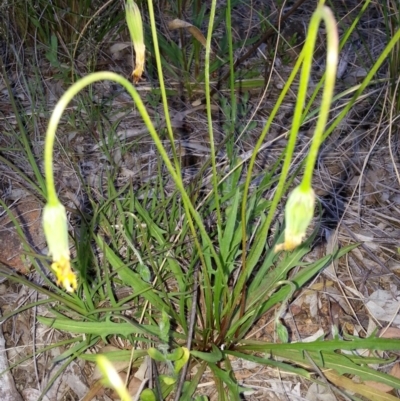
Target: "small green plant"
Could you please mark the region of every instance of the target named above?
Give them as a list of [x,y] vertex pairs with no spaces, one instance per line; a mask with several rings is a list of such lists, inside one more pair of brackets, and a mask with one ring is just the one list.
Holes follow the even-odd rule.
[[[130,361],[131,366],[139,367],[147,355],[160,372],[153,377],[155,385],[144,390],[140,396],[142,400],[205,400],[197,388],[207,368],[213,373],[219,400],[239,400],[245,389],[235,378],[231,360],[238,358],[279,369],[317,382],[315,373],[322,373],[331,383],[339,383],[340,375],[355,375],[361,380],[377,380],[400,390],[400,380],[369,367],[373,363],[385,364],[392,360],[375,357],[359,357],[357,349],[383,350],[399,350],[400,341],[377,338],[374,334],[364,339],[339,334],[334,327],[332,340],[319,339],[310,343],[293,343],[281,317],[294,295],[325,267],[351,250],[355,245],[346,247],[315,261],[305,263],[304,258],[311,250],[318,228],[307,237],[310,222],[314,215],[315,201],[311,181],[320,144],[346,114],[341,113],[330,126],[326,126],[333,96],[339,43],[335,20],[330,10],[320,1],[311,20],[305,46],[254,148],[253,156],[246,165],[237,157],[232,145],[229,154],[229,172],[221,174],[217,166],[212,116],[210,78],[212,72],[211,43],[217,0],[212,0],[205,52],[204,76],[210,148],[211,182],[209,190],[202,188],[195,194],[184,184],[169,111],[152,1],[148,0],[148,10],[166,124],[169,150],[152,123],[148,111],[134,86],[126,79],[112,72],[97,72],[81,78],[65,92],[53,111],[46,134],[45,157],[45,186],[37,170],[38,188],[47,198],[43,219],[53,270],[61,289],[44,275],[37,261],[32,257],[32,263],[50,289],[36,285],[25,278],[2,273],[8,279],[20,282],[48,296],[52,317],[38,316],[38,321],[48,327],[75,334],[70,347],[55,360],[67,363],[77,357],[98,363],[108,381],[125,401],[130,397],[108,360]],[[92,213],[80,215],[80,236],[72,236],[77,253],[76,259],[70,261],[67,215],[56,194],[52,168],[52,155],[55,135],[62,116],[70,101],[87,87],[103,79],[118,83],[131,95],[158,152],[158,173],[152,182],[134,189],[131,183],[117,187],[110,176],[102,198],[90,199]],[[278,163],[263,175],[255,188],[251,186],[256,158],[277,113],[301,67],[297,100],[287,146]],[[307,91],[316,38],[321,21],[325,22],[328,44],[326,73],[308,104]],[[301,125],[313,113],[318,115],[312,144],[303,164],[304,172],[299,185],[294,185],[296,174],[291,171],[294,148]],[[230,66],[229,101],[224,100],[223,107],[228,122],[223,126],[228,134],[233,134],[238,108],[243,107],[237,100],[231,35],[227,33]],[[260,318],[272,315],[279,343],[252,339],[252,330]],[[126,339],[132,349],[95,355],[87,351],[102,340],[106,342],[112,336]],[[348,104],[354,103],[400,38],[398,30]],[[270,230],[278,205],[292,188],[286,202],[284,227],[277,226],[272,236]],[[382,393],[366,390],[362,384],[357,393],[376,401]],[[316,111],[309,109],[323,85],[322,103]],[[165,167],[175,189],[166,191]],[[128,0],[127,11],[139,15],[133,0]],[[145,60],[139,60],[134,78],[139,79]],[[189,382],[186,371],[194,365],[197,369]],[[228,0],[226,18],[229,29],[231,4]],[[132,38],[133,42],[141,41],[136,49],[144,49],[140,35]],[[122,287],[131,291],[123,296],[117,295]],[[266,199],[265,194],[273,191],[273,200]],[[101,251],[101,261],[94,256]]]

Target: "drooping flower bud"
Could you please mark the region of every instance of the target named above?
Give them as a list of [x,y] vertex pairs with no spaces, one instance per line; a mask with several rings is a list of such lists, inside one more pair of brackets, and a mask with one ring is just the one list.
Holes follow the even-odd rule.
[[45,205],[43,212],[43,226],[46,239],[48,246],[49,254],[52,258],[53,262],[51,266],[55,273],[57,278],[57,285],[61,285],[69,292],[73,292],[77,287],[77,281],[75,273],[71,270],[70,261],[70,256],[68,240],[68,226],[66,212],[64,207],[58,200],[56,201]]
[[285,242],[276,246],[275,251],[285,250],[290,251],[300,245],[306,235],[306,231],[314,215],[315,199],[315,195],[313,189],[310,187],[304,190],[301,186],[297,186],[290,194],[285,207],[285,222],[286,226],[285,231]]
[[135,66],[134,70],[132,74],[134,83],[138,83],[143,73],[145,62],[145,49],[143,33],[143,27],[141,14],[139,9],[136,3],[132,0],[126,0],[126,19],[131,38],[135,52]]

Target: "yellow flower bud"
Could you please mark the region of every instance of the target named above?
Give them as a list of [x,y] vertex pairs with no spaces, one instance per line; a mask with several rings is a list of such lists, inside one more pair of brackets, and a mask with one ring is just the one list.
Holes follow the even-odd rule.
[[135,53],[135,68],[132,74],[134,83],[138,83],[143,73],[145,62],[145,48],[143,34],[143,28],[141,14],[139,8],[133,0],[126,0],[126,19],[132,42],[134,47]]
[[45,205],[43,213],[43,226],[45,235],[49,250],[49,254],[52,258],[53,262],[51,266],[55,273],[57,278],[57,285],[61,285],[69,292],[73,292],[77,287],[77,280],[75,274],[71,269],[70,264],[70,256],[68,238],[68,226],[66,212],[64,207],[58,200],[55,202],[49,203]]
[[314,190],[310,187],[304,190],[301,186],[297,186],[290,194],[285,207],[285,222],[286,226],[285,231],[285,242],[276,246],[275,248],[275,252],[282,250],[292,250],[300,245],[306,234],[306,231],[314,215],[315,197]]

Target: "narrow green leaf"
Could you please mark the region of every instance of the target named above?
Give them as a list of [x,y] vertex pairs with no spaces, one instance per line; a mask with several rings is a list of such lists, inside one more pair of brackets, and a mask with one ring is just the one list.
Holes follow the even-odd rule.
[[198,369],[196,373],[192,378],[190,382],[186,382],[184,383],[183,392],[181,396],[180,401],[190,401],[192,400],[192,396],[198,387],[198,385],[207,367],[207,363],[206,362],[202,362],[198,367]]
[[160,322],[159,320],[160,339],[161,341],[167,344],[168,344],[170,337],[169,338],[170,332],[170,318],[167,313],[163,310],[162,309],[162,314]]
[[164,384],[168,386],[171,386],[176,383],[176,378],[166,375],[162,375],[162,374],[158,376],[159,380]]
[[363,380],[369,381],[371,380],[383,383],[394,388],[399,389],[400,387],[400,379],[395,377],[378,371],[365,365],[361,366],[352,362],[345,354],[340,354],[333,352],[326,352],[308,351],[305,353],[304,351],[284,350],[271,353],[275,356],[284,358],[291,362],[295,361],[299,363],[309,365],[312,369],[311,359],[315,364],[321,368],[333,369],[333,370],[342,375],[347,374],[356,375]]
[[[297,288],[301,288],[304,284],[314,276],[328,264],[332,259],[331,255],[328,255],[314,263],[304,268],[291,280],[297,287]],[[282,287],[267,300],[257,314],[261,315],[278,303],[283,301],[289,295],[291,290],[290,286],[287,285]]]
[[345,255],[352,250],[358,247],[361,243],[357,243],[349,245],[340,248],[334,256],[335,259],[339,259],[341,257]]
[[231,253],[231,244],[238,218],[238,211],[240,196],[240,192],[241,191],[237,190],[234,196],[233,201],[228,207],[226,211],[227,220],[226,225],[224,231],[220,235],[219,241],[220,245],[220,252],[224,265],[228,261],[228,257]]
[[227,350],[229,351],[224,351],[225,355],[226,354],[232,355],[239,358],[260,364],[273,367],[273,368],[277,368],[287,372],[302,376],[310,380],[311,376],[309,371],[305,369],[296,367],[289,363],[282,362],[276,361],[270,358],[266,357],[265,358],[257,356],[250,354],[240,352]]
[[131,324],[127,322],[115,323],[110,321],[94,322],[85,322],[75,321],[71,319],[50,318],[39,316],[38,315],[37,320],[44,325],[63,331],[73,333],[81,333],[100,336],[100,337],[104,338],[110,335],[120,335],[126,337],[132,334],[142,334],[146,335],[151,334],[159,337],[159,330],[154,326],[147,325]]
[[396,350],[400,350],[400,339],[389,339],[383,338],[369,337],[364,339],[340,340],[341,339],[327,340],[319,340],[311,342],[302,342],[283,344],[269,343],[253,340],[242,340],[241,345],[237,347],[238,350],[249,351],[256,351],[271,352],[283,350],[310,351],[320,350],[325,352],[330,351],[367,349],[385,351]]
[[148,211],[145,209],[143,207],[138,200],[135,200],[135,209],[140,216],[141,216],[144,221],[146,225],[146,228],[151,236],[161,245],[165,243],[165,239],[163,237],[164,234],[166,234],[166,231],[157,226],[154,222],[154,219],[150,216]]
[[129,269],[125,264],[112,250],[104,241],[100,236],[97,236],[96,239],[100,247],[104,251],[106,258],[109,262],[114,270],[118,272],[118,274],[124,282],[126,284],[131,286],[137,292],[143,295],[156,309],[160,310],[164,310],[168,311],[169,308],[153,289],[151,285],[143,281],[139,274],[136,273]]
[[85,350],[90,348],[96,344],[100,339],[99,335],[98,337],[93,338],[90,342],[86,341],[82,341],[74,345],[73,347],[69,348],[61,354],[56,357],[53,359],[53,363],[57,363],[63,360],[68,358],[73,355],[77,355],[82,354]]
[[228,372],[221,369],[212,363],[210,363],[209,366],[215,376],[228,386],[232,396],[234,397],[233,400],[235,400],[239,401],[240,399],[240,394],[246,391],[250,390],[250,389],[240,386],[234,378],[233,376],[233,372],[232,371]]
[[289,337],[287,328],[278,320],[276,322],[276,329],[279,340],[283,343],[288,343],[288,339]]
[[[99,353],[105,356],[112,362],[119,362],[130,361],[131,357],[135,359],[141,358],[147,355],[147,350],[134,350],[133,352],[130,350],[120,350],[116,351],[104,352]],[[81,359],[92,362],[95,362],[98,354],[82,354],[78,357]]]

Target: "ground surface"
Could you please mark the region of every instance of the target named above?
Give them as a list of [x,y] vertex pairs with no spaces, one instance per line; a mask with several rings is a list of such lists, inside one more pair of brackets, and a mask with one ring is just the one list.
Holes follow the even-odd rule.
[[[396,116],[388,117],[388,88],[381,83],[367,90],[323,146],[314,183],[323,211],[321,239],[307,259],[314,260],[341,246],[359,242],[360,246],[321,273],[291,304],[285,317],[293,341],[329,333],[333,324],[352,334],[365,336],[377,328],[400,328],[400,279],[399,237],[400,231],[399,138]],[[34,180],[34,174],[23,151],[15,110],[24,116],[33,156],[41,160],[44,133],[50,110],[68,85],[68,74],[65,69],[50,62],[43,43],[35,43],[35,35],[29,33],[25,40],[15,28],[0,41],[3,51],[3,72],[0,76],[0,187],[2,198],[18,222],[26,240],[25,244],[8,214],[0,208],[0,259],[2,270],[13,269],[33,280],[37,279],[24,255],[35,253],[44,257],[47,252],[40,224],[42,200],[32,195],[32,188],[13,166]],[[109,148],[119,169],[118,180],[136,182],[150,180],[156,168],[154,147],[134,112],[128,112],[132,105],[125,95],[109,85],[97,85],[94,90],[93,105],[81,112],[88,114],[85,124],[71,120],[61,127],[55,161],[57,187],[62,188],[61,196],[69,207],[86,204],[74,164],[78,165],[89,186],[100,196],[104,177],[103,157],[97,146],[106,128],[118,120],[116,143]],[[262,78],[265,70],[273,69],[268,94],[259,88],[248,91],[238,90],[239,97],[243,99],[239,124],[244,127],[249,120],[256,122],[238,138],[237,144],[242,158],[247,158],[292,67],[304,35],[304,28],[314,7],[312,2],[306,1],[281,28],[284,37],[291,38],[296,33],[296,42],[281,49],[271,68],[268,50],[275,42],[273,37],[240,66],[244,72],[257,68]],[[381,9],[372,3],[350,45],[344,48],[341,57],[342,71],[337,83],[337,94],[359,83],[384,46],[386,40]],[[323,390],[260,366],[234,361],[237,379],[255,391],[246,395],[247,400],[334,400],[331,394],[322,394]],[[173,124],[186,158],[188,180],[209,154],[204,107],[198,106],[197,99],[174,97],[170,100]],[[37,311],[27,311],[2,324],[10,365],[37,347],[61,338],[62,334],[34,325],[35,313],[46,312],[41,305]],[[34,360],[30,359],[12,371],[17,387],[24,400],[35,400],[56,369],[50,362],[61,350],[53,350]],[[82,399],[95,388],[91,365],[75,362],[47,395],[48,399]],[[122,46],[127,40],[126,34],[114,34],[97,46],[96,69],[117,71],[128,77],[131,70],[131,46]],[[295,95],[293,91],[287,99],[268,139],[269,143],[259,155],[256,172],[267,171],[285,144],[285,135],[290,127]],[[235,41],[257,35],[262,24],[255,12],[261,5],[254,3],[237,5],[234,15]],[[32,291],[1,278],[0,302],[3,315],[38,296]],[[151,68],[138,87],[155,119],[162,120],[159,104],[155,104],[148,91],[154,80]],[[272,319],[266,317],[253,329],[254,337],[275,340]],[[312,134],[314,126],[313,122],[302,128],[297,153],[300,157]],[[201,391],[216,400],[211,373],[206,371]],[[334,2],[337,16],[345,25],[351,23],[351,17],[339,2]],[[317,58],[310,85],[312,89],[324,69],[323,58]],[[221,115],[215,105],[216,142],[223,140]],[[93,57],[89,50],[80,52],[80,67]],[[336,102],[332,118],[346,102],[345,97]],[[7,86],[9,82],[17,103],[13,109]],[[111,99],[112,108],[105,109],[100,106],[105,99]],[[176,87],[177,83],[167,73],[167,86]],[[131,150],[122,155],[118,148],[121,142]],[[172,40],[179,40],[175,32],[163,31]],[[381,79],[387,75],[387,65],[378,72]],[[114,396],[98,393],[99,399]],[[372,57],[366,58],[365,43]],[[236,56],[240,57],[246,50],[238,50]],[[398,338],[397,330],[388,334]],[[167,11],[162,18],[169,19]],[[111,46],[121,44],[117,50]]]

